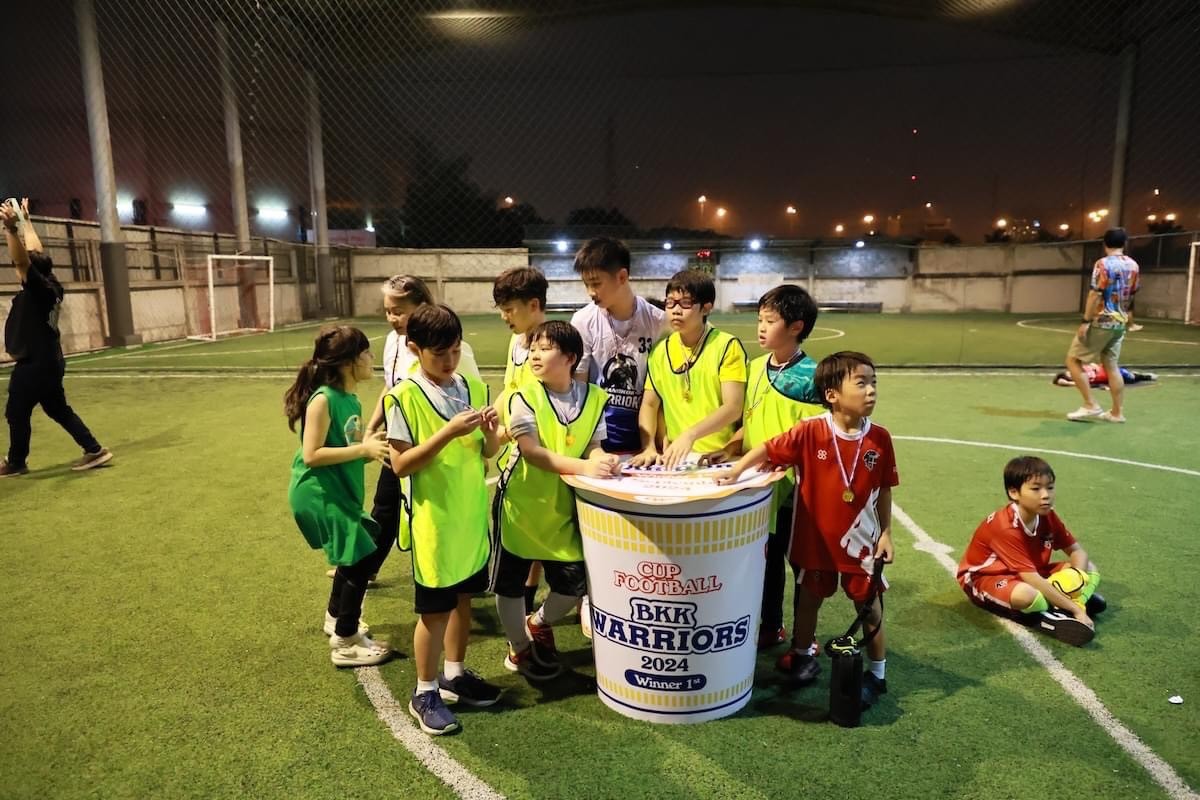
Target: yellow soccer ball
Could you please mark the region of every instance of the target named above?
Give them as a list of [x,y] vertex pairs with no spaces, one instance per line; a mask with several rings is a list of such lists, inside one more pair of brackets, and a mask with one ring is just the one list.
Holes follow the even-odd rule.
[[1053,586],[1076,602],[1080,602],[1080,593],[1087,584],[1088,576],[1079,569],[1072,567],[1065,567],[1052,574],[1048,580]]

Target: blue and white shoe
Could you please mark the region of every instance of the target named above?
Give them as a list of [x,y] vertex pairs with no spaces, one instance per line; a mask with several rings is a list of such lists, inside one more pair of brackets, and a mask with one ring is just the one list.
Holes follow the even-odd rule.
[[458,730],[460,725],[456,717],[446,706],[437,689],[419,693],[415,691],[411,697],[409,707],[409,713],[417,720],[422,731],[430,735],[442,735]]

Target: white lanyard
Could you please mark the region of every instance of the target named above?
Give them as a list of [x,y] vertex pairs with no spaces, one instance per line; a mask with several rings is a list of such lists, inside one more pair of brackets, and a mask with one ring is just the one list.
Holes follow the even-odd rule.
[[848,477],[846,472],[841,454],[838,434],[831,414],[826,418],[833,440],[833,447],[841,476],[845,487],[842,498],[846,503],[853,503],[855,496],[851,486],[853,481],[866,432],[865,427],[858,438],[855,452]]

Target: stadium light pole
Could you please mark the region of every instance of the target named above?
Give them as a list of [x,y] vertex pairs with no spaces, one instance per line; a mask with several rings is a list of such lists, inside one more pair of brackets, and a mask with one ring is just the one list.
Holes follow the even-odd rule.
[[321,122],[320,96],[315,74],[310,71],[307,75],[308,101],[308,120],[310,175],[310,183],[312,192],[317,251],[318,306],[323,317],[335,314],[333,268],[329,250],[325,179]]
[[93,0],[74,0],[93,172],[101,234],[100,255],[109,331],[106,342],[109,346],[141,345],[142,337],[134,332],[130,289],[124,242],[117,212],[115,178],[101,60]]
[[230,177],[233,217],[239,253],[247,253],[250,249],[250,239],[242,142],[240,132],[240,120],[232,61],[228,43],[227,27],[223,21],[216,21],[214,25],[220,71],[227,153]]

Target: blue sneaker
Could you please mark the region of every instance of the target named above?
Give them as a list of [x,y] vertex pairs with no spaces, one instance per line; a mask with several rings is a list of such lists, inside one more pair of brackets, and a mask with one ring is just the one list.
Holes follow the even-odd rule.
[[444,673],[440,673],[438,678],[439,692],[444,702],[449,703],[463,702],[468,705],[480,707],[486,707],[495,704],[501,696],[501,689],[483,680],[478,674],[471,670],[465,670],[464,674],[451,680],[445,677]]
[[452,712],[446,707],[438,690],[434,690],[421,693],[414,691],[409,703],[409,712],[418,722],[423,732],[432,735],[441,735],[455,731],[460,727],[458,720]]

